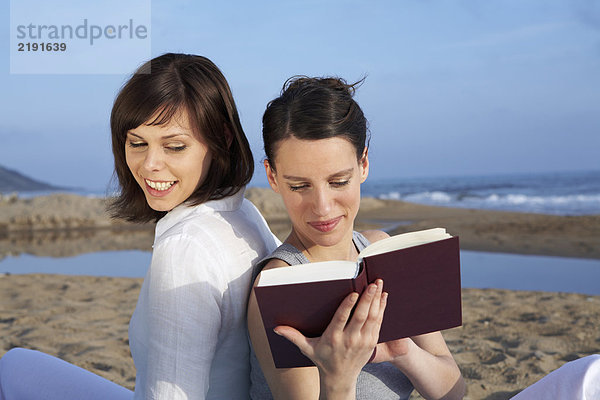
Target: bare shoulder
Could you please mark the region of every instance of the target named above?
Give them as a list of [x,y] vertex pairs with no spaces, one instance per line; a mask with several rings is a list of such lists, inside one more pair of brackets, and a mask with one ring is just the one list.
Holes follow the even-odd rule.
[[273,259],[272,259],[267,263],[263,269],[263,270],[267,270],[276,268],[285,267],[289,266],[286,262],[280,259],[275,258]]
[[[262,271],[266,271],[266,270],[289,266],[287,263],[282,260],[274,258],[275,259],[271,259],[263,268]],[[254,282],[254,286],[256,286],[260,278],[261,273],[259,273]]]
[[364,236],[372,243],[390,237],[387,233],[379,230],[368,230],[361,232],[363,236]]

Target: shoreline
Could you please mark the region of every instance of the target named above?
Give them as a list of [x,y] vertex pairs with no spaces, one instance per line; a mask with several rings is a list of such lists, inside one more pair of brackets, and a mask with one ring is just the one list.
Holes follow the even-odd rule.
[[[461,249],[505,253],[558,256],[579,258],[600,259],[600,219],[600,214],[581,216],[562,216],[502,211],[431,206],[392,200],[385,200],[363,197],[356,221],[356,230],[388,228],[390,235],[430,228],[444,227],[452,234],[460,237]],[[284,205],[279,196],[270,190],[252,188],[247,190],[246,195],[264,215],[274,233],[283,240],[289,232],[290,227]]]
[[[562,216],[476,209],[442,207],[365,197],[361,201],[361,207],[356,220],[356,230],[384,229],[391,235],[405,232],[443,226],[452,234],[460,237],[462,249],[469,250],[521,254],[550,255],[556,256],[600,259],[600,214],[580,216]],[[107,198],[93,198],[69,194],[55,194],[46,196],[0,202],[0,260],[3,256],[25,253],[43,256],[64,256],[106,250],[137,249],[150,251],[153,240],[154,223],[135,224],[109,218],[105,210]],[[259,188],[247,188],[246,197],[253,202],[264,216],[273,232],[282,240],[289,234],[290,224],[283,203],[278,195],[269,189]]]

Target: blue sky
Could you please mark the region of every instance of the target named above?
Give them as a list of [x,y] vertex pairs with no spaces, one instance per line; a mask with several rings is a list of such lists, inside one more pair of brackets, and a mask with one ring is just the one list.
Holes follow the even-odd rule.
[[[257,161],[256,185],[265,183],[259,162],[263,156],[260,133],[262,113],[267,102],[278,94],[284,80],[293,75],[337,75],[352,81],[367,77],[356,98],[371,123],[371,179],[424,176],[460,175],[600,169],[600,3],[593,0],[421,1],[312,1],[212,2],[155,0],[151,2],[151,57],[170,51],[206,55],[222,69],[230,84]],[[2,2],[0,93],[0,164],[53,184],[104,190],[112,173],[108,120],[113,99],[128,75],[26,75],[10,74],[9,39],[10,31],[9,2]],[[122,17],[122,9],[105,7],[102,18]],[[131,73],[145,59],[131,65]]]

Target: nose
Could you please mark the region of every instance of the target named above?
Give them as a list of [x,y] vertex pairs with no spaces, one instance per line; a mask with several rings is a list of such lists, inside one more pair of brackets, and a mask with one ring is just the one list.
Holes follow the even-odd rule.
[[331,191],[326,188],[314,188],[313,211],[317,216],[321,217],[325,217],[329,216],[332,209],[332,205],[333,197]]
[[164,163],[164,158],[163,160],[164,153],[161,148],[152,146],[148,146],[144,159],[143,164],[144,169],[149,172],[153,172],[158,171],[163,167]]

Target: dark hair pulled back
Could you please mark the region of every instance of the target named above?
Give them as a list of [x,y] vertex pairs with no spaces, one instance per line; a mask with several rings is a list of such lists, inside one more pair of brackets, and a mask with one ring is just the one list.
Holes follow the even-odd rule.
[[280,96],[269,102],[263,117],[263,139],[265,154],[272,168],[276,169],[274,163],[279,141],[292,137],[303,140],[316,140],[337,137],[343,137],[355,146],[357,159],[361,159],[365,148],[368,144],[368,133],[367,121],[360,107],[353,98],[356,89],[363,83],[364,79],[349,85],[344,79],[332,77],[316,77],[294,76],[284,83]]

